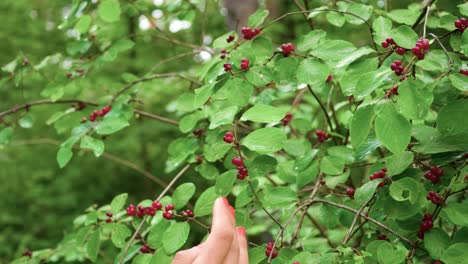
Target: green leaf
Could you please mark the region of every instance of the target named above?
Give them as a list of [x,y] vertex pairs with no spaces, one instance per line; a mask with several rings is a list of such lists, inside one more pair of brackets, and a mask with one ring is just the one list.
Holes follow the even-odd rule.
[[336,12],[327,12],[326,15],[326,17],[329,23],[337,27],[341,27],[345,24],[346,20],[344,15],[340,13]]
[[403,263],[405,259],[407,251],[403,246],[399,247],[395,247],[389,242],[386,241],[384,242],[378,246],[377,255],[378,263],[384,264],[388,264]]
[[264,128],[256,130],[252,132],[245,137],[242,142],[243,145],[251,150],[256,152],[260,154],[270,154],[282,149],[286,140],[286,136],[282,130],[278,128],[268,127],[270,128]]
[[166,253],[170,255],[174,253],[184,245],[188,237],[190,230],[190,225],[186,222],[178,222],[173,224],[164,232],[163,239],[163,247]]
[[326,174],[331,175],[338,175],[342,173],[345,165],[343,160],[339,158],[331,156],[326,156],[321,160],[320,165],[320,171]]
[[98,124],[95,129],[97,134],[102,135],[107,135],[112,134],[128,126],[129,126],[129,124],[127,120],[121,117],[111,116],[104,118],[103,121]]
[[231,191],[233,187],[235,181],[237,177],[237,170],[229,170],[222,174],[217,177],[216,180],[215,188],[216,192],[219,196],[227,196]]
[[405,151],[400,153],[394,154],[388,158],[386,163],[386,167],[388,170],[386,175],[391,176],[396,175],[401,173],[413,163],[414,156],[413,152]]
[[377,17],[379,18],[374,19],[372,23],[372,27],[374,31],[374,41],[379,45],[388,38],[390,33],[392,29],[392,21],[382,16]]
[[195,168],[196,171],[204,178],[208,180],[214,180],[219,174],[219,172],[217,168],[213,165],[209,163],[205,162]]
[[392,30],[390,34],[396,43],[401,47],[408,49],[410,49],[414,47],[418,39],[418,35],[411,27],[404,25],[401,26]]
[[321,86],[325,85],[325,82],[328,76],[331,72],[330,68],[325,64],[315,59],[304,59],[301,63],[297,69],[296,74],[297,81],[308,84],[315,88],[315,86]]
[[249,109],[242,115],[241,120],[241,121],[245,121],[247,120],[255,122],[264,123],[269,123],[278,122],[283,119],[287,112],[286,110],[283,110],[270,105],[258,104]]
[[75,28],[78,32],[83,34],[87,32],[89,29],[91,25],[92,20],[91,16],[87,15],[83,15],[78,21],[75,26]]
[[409,9],[396,9],[394,10],[393,10],[387,14],[391,19],[398,23],[400,23],[408,25],[413,25],[413,24],[417,19],[419,15],[419,10]]
[[32,115],[28,114],[24,116],[18,121],[18,122],[21,127],[24,128],[30,128],[32,127],[34,123],[34,119]]
[[452,245],[444,251],[443,256],[442,254],[441,260],[445,263],[450,264],[455,263],[453,264],[460,263],[465,263],[468,258],[468,253],[467,249],[468,247],[468,243],[457,243]]
[[361,47],[353,52],[349,55],[345,57],[337,63],[335,67],[338,68],[345,67],[352,63],[358,59],[364,56],[375,52],[376,51],[368,47]]
[[468,16],[468,1],[467,3],[461,4],[456,7],[458,7],[461,14],[465,16]]
[[350,130],[351,145],[355,148],[361,144],[368,137],[370,130],[373,118],[375,116],[374,111],[374,105],[365,105],[358,108],[353,117],[351,121]]
[[468,80],[467,76],[464,75],[459,73],[452,73],[451,75],[450,73],[449,79],[453,86],[458,89],[464,92],[468,91]]
[[167,255],[163,248],[159,248],[152,257],[150,264],[171,264],[172,262],[173,257],[168,255]]
[[398,98],[398,103],[400,107],[401,113],[405,116],[412,119],[423,119],[427,114],[432,103],[433,97],[432,91],[426,88],[422,81],[418,80],[409,79],[401,84],[398,90],[399,95]]
[[176,209],[179,209],[183,207],[187,204],[194,194],[196,190],[196,186],[192,183],[184,183],[177,187],[173,194],[172,199],[172,201]]
[[387,67],[382,67],[380,69],[362,74],[357,82],[354,94],[356,100],[363,100],[367,96],[371,94],[374,90],[378,88],[383,84],[384,80],[388,78],[393,72]]
[[303,171],[297,174],[296,182],[298,186],[298,188],[301,188],[305,186],[309,183],[313,181],[317,176],[319,171],[319,163],[317,162],[313,162],[312,164]]
[[389,150],[393,153],[403,152],[409,144],[411,137],[411,125],[408,120],[396,111],[392,104],[388,104],[382,107],[384,108],[377,114],[375,121],[375,127],[376,135],[380,142]]
[[465,30],[462,35],[461,44],[461,50],[464,55],[468,56],[468,31],[466,30]]
[[209,129],[213,129],[219,126],[228,124],[232,123],[233,120],[238,110],[238,106],[232,106],[220,110],[220,111],[215,112],[211,117],[210,121],[211,121],[209,128]]
[[92,150],[95,156],[98,157],[103,154],[104,150],[104,144],[102,140],[97,139],[93,138],[90,136],[85,136],[81,141],[80,148],[84,149],[88,149]]
[[249,249],[248,253],[249,259],[249,264],[257,264],[259,263],[266,258],[265,252],[266,248],[265,246],[257,246],[259,247],[254,247]]
[[0,146],[3,145],[9,144],[11,141],[13,135],[13,131],[14,131],[12,127],[7,127],[0,131]]
[[164,219],[152,226],[147,238],[147,244],[153,248],[161,248],[163,244],[163,238],[164,232],[168,229],[171,224],[171,221],[167,221]]
[[326,34],[326,32],[322,30],[313,30],[306,34],[307,35],[302,35],[298,42],[296,47],[298,51],[304,52],[308,51],[317,47],[320,41],[321,40],[325,38]]
[[441,211],[441,216],[456,225],[464,226],[468,226],[468,200],[463,200],[465,201],[461,203],[451,202]]
[[132,264],[146,264],[150,263],[151,259],[152,259],[152,255],[150,254],[139,254],[132,260]]
[[371,17],[372,13],[372,8],[371,6],[358,3],[353,3],[348,7],[346,11],[355,15],[359,16],[359,18],[355,16],[349,15],[347,13],[346,18],[347,22],[352,24],[359,25],[364,23]]
[[195,108],[199,108],[203,106],[207,101],[212,94],[213,93],[214,83],[212,84],[208,84],[201,87],[195,90],[194,106]]
[[123,193],[119,195],[113,198],[113,199],[110,206],[111,206],[111,212],[114,214],[116,214],[124,208],[128,195],[127,193]]
[[98,11],[99,17],[106,22],[110,22],[108,23],[119,21],[121,12],[120,4],[118,0],[104,0],[99,4]]
[[208,215],[212,212],[212,209],[215,201],[218,196],[217,194],[214,186],[212,186],[204,191],[200,196],[195,204],[194,213],[197,217]]
[[256,28],[260,26],[268,16],[270,11],[262,9],[257,9],[257,11],[249,17],[248,22],[248,26],[251,28]]
[[341,40],[327,40],[320,42],[317,48],[311,51],[311,55],[326,61],[339,61],[343,58],[349,55],[356,50],[356,47],[351,43],[347,41]]
[[238,36],[236,32],[234,31],[230,31],[217,38],[213,41],[213,48],[216,49],[225,49],[235,45],[235,43],[237,42],[233,41],[229,43],[226,41],[229,35],[232,35],[236,38],[233,40],[237,40],[238,38]]
[[395,200],[400,202],[404,201],[408,201],[414,204],[419,201],[420,197],[420,195],[418,185],[418,181],[417,183],[414,179],[407,177],[406,177],[399,180],[395,181],[392,182],[389,189],[390,191],[390,196]]
[[91,233],[91,234],[87,242],[86,247],[86,252],[89,259],[93,262],[96,262],[100,247],[100,230],[98,229]]
[[276,187],[267,188],[265,191],[264,201],[261,202],[268,208],[281,206],[284,205],[290,205],[293,201],[297,200],[297,195],[291,188],[287,187],[278,186]]
[[443,252],[449,247],[450,243],[450,239],[446,232],[438,228],[433,228],[424,234],[424,246],[429,253],[430,255],[433,259],[441,259]]
[[114,245],[118,248],[124,248],[127,244],[126,239],[130,237],[132,234],[131,230],[125,225],[120,223],[115,223],[115,224],[111,232],[111,239]]
[[368,182],[356,189],[354,199],[359,203],[365,202],[365,201],[369,200],[374,193],[378,184],[382,181],[379,180],[375,180]]
[[466,113],[468,113],[468,100],[457,100],[451,102],[442,108],[439,113],[437,120],[437,128],[441,135],[447,136],[448,135],[461,135],[468,136],[468,127],[466,124]]
[[71,159],[73,155],[71,148],[67,147],[61,147],[57,153],[56,159],[60,167],[61,168],[65,167],[65,166]]
[[195,112],[187,115],[182,118],[179,122],[179,129],[182,131],[180,132],[186,133],[192,131],[195,127],[197,125],[198,121],[204,117],[202,111],[197,111]]

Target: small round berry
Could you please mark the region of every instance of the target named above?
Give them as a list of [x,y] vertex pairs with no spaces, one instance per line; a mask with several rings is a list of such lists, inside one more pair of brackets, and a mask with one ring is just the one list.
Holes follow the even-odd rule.
[[382,233],[381,233],[376,237],[380,240],[387,240],[388,238],[388,236],[386,234]]
[[223,64],[224,70],[227,72],[232,70],[232,64],[228,63],[224,63],[226,64]]
[[331,74],[329,74],[326,80],[326,83],[330,83],[332,81],[333,77],[333,75]]
[[173,218],[173,214],[168,212],[163,212],[163,218],[168,219],[166,220],[171,220]]
[[166,205],[165,210],[165,211],[169,211],[174,210],[175,206],[172,204],[168,204],[170,205]]
[[243,166],[243,160],[239,157],[234,157],[231,161],[234,166],[238,167]]
[[245,71],[249,69],[249,63],[250,63],[249,59],[245,58],[241,60],[241,64],[240,65],[241,69]]
[[234,35],[233,35],[229,35],[226,40],[228,44],[229,43],[231,42],[234,41],[235,37]]
[[148,245],[144,245],[140,248],[140,252],[144,253],[148,253],[150,250],[149,246]]
[[158,200],[154,200],[156,201],[153,201],[152,206],[153,209],[157,210],[161,210],[162,209],[162,205]]
[[383,41],[381,44],[382,47],[384,48],[388,48],[390,45],[387,41]]
[[398,47],[395,51],[396,53],[403,56],[405,53],[405,49],[400,47]]
[[66,76],[68,79],[72,78],[73,74],[71,72],[67,72],[66,75]]
[[106,211],[106,216],[111,217],[113,216],[112,212],[108,211],[107,213]]
[[111,218],[107,218],[105,222],[107,223],[111,223],[112,221],[112,219]]
[[346,191],[346,193],[349,197],[354,198],[355,191],[356,190],[352,188],[348,188]]

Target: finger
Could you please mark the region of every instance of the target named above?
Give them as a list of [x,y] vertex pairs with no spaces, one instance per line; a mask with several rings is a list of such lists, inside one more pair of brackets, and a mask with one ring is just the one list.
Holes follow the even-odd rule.
[[195,260],[199,255],[202,249],[203,248],[199,245],[197,246],[187,250],[179,251],[175,256],[172,262],[172,264],[186,264],[193,263]]
[[246,235],[245,228],[241,226],[237,227],[237,237],[239,248],[239,257],[238,264],[249,264],[248,257],[248,248]]
[[227,256],[230,250],[231,246],[236,234],[234,221],[229,204],[226,198],[223,197],[216,199],[213,210],[213,220],[210,234],[204,245],[203,249],[198,258],[196,259],[195,263],[205,264],[208,263],[223,263],[224,258]]
[[[239,245],[237,236],[237,232],[233,232],[235,233],[234,236],[229,252],[225,258],[223,263],[226,264],[238,264],[239,262]],[[231,218],[234,224],[234,228],[236,226],[235,221],[235,213],[234,209],[230,206],[229,206],[232,216],[232,218]]]

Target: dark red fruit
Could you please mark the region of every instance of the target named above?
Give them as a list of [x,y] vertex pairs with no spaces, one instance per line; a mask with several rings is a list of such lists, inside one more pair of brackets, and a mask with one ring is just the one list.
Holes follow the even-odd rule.
[[286,126],[290,123],[293,117],[294,116],[290,113],[288,113],[283,117],[282,122],[284,126]]
[[229,143],[229,144],[233,142],[233,140],[234,134],[231,132],[226,132],[225,136],[224,134],[223,140],[227,143]]
[[333,77],[333,76],[334,75],[330,74],[327,76],[326,83],[330,83],[332,81]]
[[420,60],[424,59],[425,55],[428,53],[429,47],[429,40],[424,38],[420,38],[416,43],[415,47],[413,48],[412,49],[412,53]]
[[325,141],[331,137],[331,135],[330,135],[325,132],[321,130],[316,130],[315,133],[317,137],[319,142],[321,143]]
[[386,234],[382,233],[381,233],[376,237],[380,240],[387,240],[388,238],[388,236]]
[[227,72],[232,70],[232,64],[228,63],[224,63],[226,64],[223,64],[224,70]]
[[390,66],[390,68],[394,71],[397,76],[402,75],[404,73],[404,69],[402,65],[402,62],[399,60],[395,60]]
[[442,197],[435,192],[433,191],[429,191],[429,192],[426,197],[428,201],[429,199],[432,203],[437,204],[441,201]]
[[249,63],[250,63],[249,59],[245,58],[241,60],[241,64],[240,65],[241,69],[245,71],[249,69]]
[[356,190],[352,188],[348,188],[346,191],[346,193],[349,197],[354,198],[355,191]]
[[66,75],[66,77],[70,79],[71,77],[72,79],[73,74],[71,72],[67,72]]
[[229,44],[231,42],[234,41],[235,37],[234,35],[229,35],[226,40]]
[[28,250],[25,250],[22,254],[22,256],[26,256],[31,257],[32,255],[32,251]]
[[398,95],[398,88],[400,88],[396,85],[393,86],[389,89],[386,91],[386,97],[388,98],[392,96],[393,95]]
[[162,208],[162,204],[157,200],[155,200],[154,202],[153,200],[152,207],[154,210],[161,210]]
[[112,213],[108,211],[107,213],[106,211],[106,216],[111,217],[114,215]]
[[464,32],[467,27],[468,29],[468,20],[462,17],[463,18],[460,18],[454,22],[455,27],[462,32]]
[[256,36],[261,33],[261,30],[259,29],[252,29],[248,27],[243,27],[241,30],[242,35],[243,33],[243,38],[247,40],[251,40],[252,39]]
[[282,44],[281,47],[282,52],[285,57],[288,57],[291,53],[295,51],[295,48],[293,44],[292,43],[288,43],[286,44]]
[[234,157],[231,162],[232,162],[233,165],[237,167],[239,167],[243,166],[243,160],[239,157]]
[[402,56],[405,54],[405,49],[401,47],[397,47],[399,48],[396,48],[395,52],[398,54]]
[[174,210],[175,206],[172,204],[168,204],[170,205],[166,205],[165,210],[165,211],[169,211]]
[[468,76],[468,69],[461,69],[460,71],[459,69],[459,73],[464,75],[467,76]]
[[140,252],[144,253],[148,253],[150,250],[149,246],[148,245],[144,245],[140,248]]
[[111,223],[112,221],[112,219],[111,218],[107,218],[105,222],[107,223]]
[[370,176],[370,179],[371,181],[376,179],[383,178],[386,176],[387,169],[385,168],[381,169],[381,170],[374,173]]
[[171,220],[173,218],[173,214],[168,212],[163,212],[163,218],[168,219],[166,220]]
[[241,180],[246,179],[244,178],[248,176],[248,169],[244,166],[238,166],[237,169],[238,171],[237,178]]
[[126,209],[127,215],[130,216],[135,216],[137,213],[135,206],[132,204],[130,204]]

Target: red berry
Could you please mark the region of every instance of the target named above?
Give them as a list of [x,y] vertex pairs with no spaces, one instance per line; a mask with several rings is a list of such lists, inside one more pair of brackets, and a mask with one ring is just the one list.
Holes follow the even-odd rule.
[[424,232],[420,230],[419,232],[418,230],[417,236],[421,239],[425,238],[424,237]]
[[354,198],[355,191],[356,190],[352,188],[348,188],[346,191],[346,193],[349,197]]
[[460,71],[459,69],[459,73],[464,75],[467,76],[468,76],[468,69],[461,69]]
[[288,57],[293,51],[294,53],[295,48],[293,44],[292,43],[288,43],[286,44],[282,44],[281,47],[282,52],[285,57]]
[[379,240],[387,240],[388,238],[386,234],[382,233],[381,233],[377,236]]
[[332,81],[333,77],[333,75],[331,74],[329,74],[326,80],[326,83],[330,83]]
[[67,72],[66,75],[66,77],[70,79],[71,77],[72,79],[73,74],[71,72]]
[[427,213],[423,215],[423,220],[432,220],[432,215],[428,213]]
[[157,200],[155,200],[154,202],[153,200],[152,207],[154,210],[161,210],[162,208],[162,204]]
[[169,211],[174,210],[175,206],[172,204],[168,204],[170,205],[166,205],[165,210],[165,211]]
[[393,38],[386,38],[386,42],[389,44],[395,44],[395,40],[394,42]]
[[286,126],[290,123],[293,117],[294,116],[290,113],[288,113],[283,117],[282,122],[284,126]]
[[249,59],[245,58],[241,60],[241,65],[240,63],[241,69],[245,71],[249,69],[249,63],[250,63]]
[[113,216],[112,212],[108,211],[107,213],[106,211],[106,216],[111,217]]
[[388,48],[390,45],[387,41],[383,41],[381,44],[382,47],[384,48]]
[[173,214],[168,212],[163,212],[163,218],[168,219],[166,220],[171,220],[173,218]]
[[228,63],[224,63],[226,64],[223,64],[224,70],[227,72],[232,70],[232,64]]
[[232,162],[233,165],[237,167],[243,166],[243,160],[239,157],[234,157],[231,162]]
[[227,135],[229,134],[227,133],[232,134],[231,132],[227,132],[225,136],[224,135],[223,139],[226,143],[230,143],[229,144],[233,142],[233,136]]
[[136,209],[135,206],[132,204],[130,204],[126,209],[127,215],[130,216],[135,216],[137,212],[136,213]]
[[150,250],[149,246],[147,245],[145,245],[140,248],[140,252],[144,253],[148,253]]
[[398,47],[395,51],[396,53],[403,56],[405,53],[405,49],[400,47]]
[[111,223],[112,221],[112,219],[111,218],[107,218],[105,222],[107,223]]
[[232,42],[235,38],[235,36],[233,35],[229,35],[227,39],[225,40],[229,43]]

